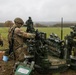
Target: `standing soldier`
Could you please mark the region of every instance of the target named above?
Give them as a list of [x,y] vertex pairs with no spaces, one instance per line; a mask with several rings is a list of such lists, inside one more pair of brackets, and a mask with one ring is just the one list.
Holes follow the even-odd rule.
[[23,31],[20,29],[21,27],[24,23],[22,19],[20,18],[15,18],[14,20],[14,24],[9,30],[8,36],[9,48],[9,53],[10,55],[13,51],[14,55],[14,59],[18,61],[20,61],[24,60],[24,55],[27,55],[28,54],[26,48],[27,50],[27,47],[24,41],[24,38],[34,38],[35,36],[35,34],[28,33],[24,31]]
[[35,30],[33,26],[33,22],[30,16],[29,18],[26,22],[27,28],[26,32],[31,32],[32,34]]

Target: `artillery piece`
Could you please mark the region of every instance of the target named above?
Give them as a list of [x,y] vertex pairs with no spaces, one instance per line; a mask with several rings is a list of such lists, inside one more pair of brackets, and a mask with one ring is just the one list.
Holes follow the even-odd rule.
[[70,61],[69,60],[71,67],[71,68],[76,70],[76,26],[71,26],[70,28],[74,31],[71,31],[69,35],[65,36],[65,45],[68,52],[68,58]]
[[[58,54],[55,54],[57,53],[58,51],[60,56],[61,53],[61,51],[59,50],[57,50],[56,53],[54,53],[56,52],[54,51],[50,48],[49,47],[51,43],[51,41],[47,38],[46,37],[46,33],[44,32],[39,32],[37,29],[35,32],[36,36],[35,39],[26,39],[26,43],[28,47],[27,51],[28,51],[30,56],[29,57],[31,58],[27,58],[29,62],[35,61],[33,62],[35,62],[34,66],[33,66],[35,71],[36,71],[40,74],[41,73],[46,74],[56,72],[62,72],[68,69],[69,65],[68,67],[67,61],[63,58],[59,58],[61,57],[56,55]],[[61,42],[60,40],[59,44]],[[55,43],[56,42],[52,43],[55,44]],[[54,46],[57,47],[57,46],[58,45]],[[58,49],[60,48],[56,48]],[[28,57],[27,55],[26,57]]]

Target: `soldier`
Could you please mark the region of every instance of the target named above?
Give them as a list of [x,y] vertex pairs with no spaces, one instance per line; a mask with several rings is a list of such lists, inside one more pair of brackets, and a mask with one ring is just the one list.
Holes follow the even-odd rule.
[[35,36],[35,34],[28,33],[23,31],[20,29],[21,27],[24,23],[22,19],[20,18],[15,18],[14,20],[14,24],[9,30],[8,36],[9,48],[9,53],[10,55],[13,51],[14,55],[14,59],[18,61],[22,61],[24,59],[24,55],[27,55],[28,54],[27,49],[27,47],[23,40],[25,39],[23,38],[34,38]]
[[29,18],[26,22],[27,28],[26,32],[31,32],[31,33],[35,31],[33,26],[33,22],[30,16]]
[[1,34],[0,35],[0,45],[3,46],[3,40]]

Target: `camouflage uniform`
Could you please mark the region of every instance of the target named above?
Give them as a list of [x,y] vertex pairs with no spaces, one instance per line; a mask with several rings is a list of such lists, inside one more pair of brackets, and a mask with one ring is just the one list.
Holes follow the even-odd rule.
[[[14,21],[15,23],[9,30],[8,37],[8,41],[10,45],[12,41],[11,42],[11,38],[15,39],[14,40],[14,41],[13,45],[14,43],[13,48],[15,54],[16,60],[19,61],[24,59],[24,55],[27,55],[28,53],[26,49],[27,49],[27,46],[24,42],[24,38],[34,38],[35,36],[35,34],[27,33],[21,30],[20,28],[23,24],[24,23],[22,19],[18,18],[17,17]],[[13,37],[12,38],[12,33],[13,33]],[[14,34],[13,31],[13,29],[14,30]]]

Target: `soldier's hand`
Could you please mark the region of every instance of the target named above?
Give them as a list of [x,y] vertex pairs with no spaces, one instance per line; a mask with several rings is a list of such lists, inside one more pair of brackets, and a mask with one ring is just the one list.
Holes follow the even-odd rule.
[[35,34],[31,34],[30,36],[31,38],[35,38],[36,35]]
[[28,33],[28,37],[31,38],[35,38],[36,35],[31,33]]

